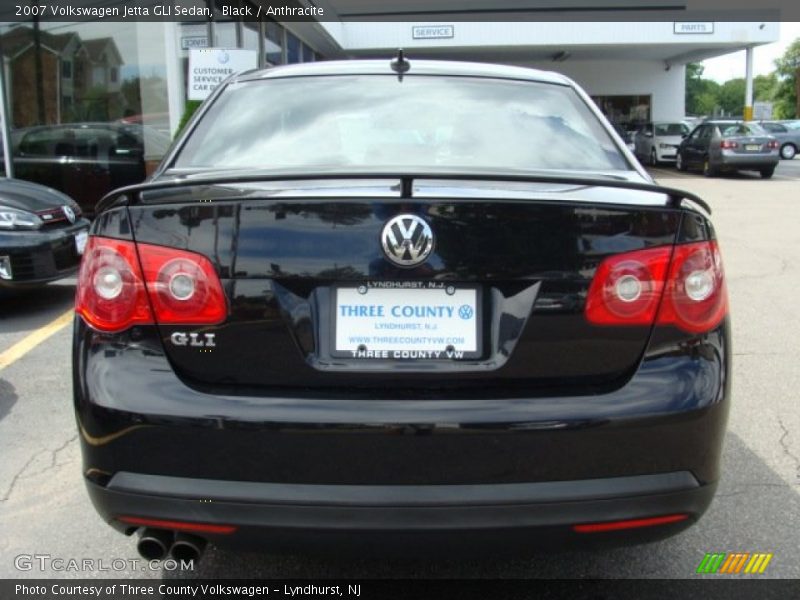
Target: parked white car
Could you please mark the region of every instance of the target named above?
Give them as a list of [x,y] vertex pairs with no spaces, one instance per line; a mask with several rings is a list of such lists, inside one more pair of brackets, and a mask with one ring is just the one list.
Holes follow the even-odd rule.
[[685,123],[677,121],[675,122],[653,122],[647,123],[641,127],[634,137],[635,154],[642,161],[654,166],[662,162],[675,162],[677,147],[689,132],[689,128]]

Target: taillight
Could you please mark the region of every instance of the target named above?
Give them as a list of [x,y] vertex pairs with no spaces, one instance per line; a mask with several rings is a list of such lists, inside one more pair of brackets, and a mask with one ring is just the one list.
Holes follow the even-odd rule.
[[671,251],[670,247],[659,247],[612,256],[604,260],[598,267],[587,296],[585,314],[589,322],[600,325],[651,325],[655,319],[659,301],[664,287]]
[[108,332],[122,331],[136,324],[151,324],[158,323],[199,325],[220,323],[227,315],[227,306],[220,282],[210,262],[201,255],[177,249],[92,236],[89,240],[80,269],[76,301],[76,311],[93,328]]
[[153,319],[136,253],[135,245],[131,242],[90,236],[86,246],[79,273],[76,296],[76,312],[93,328],[103,331],[121,331],[135,324],[152,323]]
[[779,142],[775,140],[768,142],[768,148],[774,150],[779,148]]
[[217,324],[224,320],[227,313],[227,307],[224,294],[218,277],[210,261],[201,255],[165,247],[146,244],[137,244],[139,254],[156,321],[163,324]]
[[683,330],[692,333],[700,333],[711,330],[721,322],[728,310],[727,294],[720,252],[715,241],[676,245],[671,263],[667,287],[657,321],[658,325],[674,325]]
[[722,140],[719,146],[723,149],[734,149],[738,148],[738,143],[734,141],[728,140]]
[[716,242],[708,241],[668,247],[661,247],[615,255],[604,260],[598,267],[588,293],[585,308],[585,316],[592,324],[617,326],[638,325],[672,325],[692,334],[709,331],[718,325],[727,313],[728,306],[720,253]]

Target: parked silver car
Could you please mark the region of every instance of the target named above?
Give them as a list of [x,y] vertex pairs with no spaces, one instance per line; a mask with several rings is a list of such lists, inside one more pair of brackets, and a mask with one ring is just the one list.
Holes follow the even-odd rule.
[[676,160],[676,151],[682,140],[691,131],[684,122],[675,122],[653,122],[647,123],[634,135],[635,155],[642,161],[647,161],[650,165],[655,166],[660,162],[672,162]]
[[678,147],[675,166],[682,171],[692,168],[698,168],[709,178],[723,171],[748,170],[758,171],[762,178],[771,178],[779,161],[779,142],[756,123],[730,120],[705,121],[693,130],[689,136]]
[[782,159],[789,160],[793,159],[800,148],[800,128],[793,127],[788,123],[784,123],[772,121],[763,121],[758,123],[761,127],[780,142],[780,155]]

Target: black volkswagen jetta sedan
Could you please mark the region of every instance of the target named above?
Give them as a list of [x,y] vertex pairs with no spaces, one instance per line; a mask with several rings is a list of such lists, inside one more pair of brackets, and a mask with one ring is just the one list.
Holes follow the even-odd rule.
[[261,546],[274,550],[355,544],[365,552],[395,544],[415,553],[442,539],[450,547],[558,545],[648,541],[673,534],[699,520],[715,493],[729,400],[730,349],[727,299],[719,248],[702,198],[654,184],[583,91],[562,75],[506,66],[398,60],[298,64],[232,76],[204,103],[150,182],[116,191],[101,202],[79,278],[74,336],[74,395],[88,489],[96,509],[109,524],[128,535],[139,531],[138,549],[145,557],[197,557],[206,543]]

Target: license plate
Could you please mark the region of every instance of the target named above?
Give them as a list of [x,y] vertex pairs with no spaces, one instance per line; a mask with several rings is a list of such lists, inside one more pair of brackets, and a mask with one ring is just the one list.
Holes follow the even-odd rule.
[[761,149],[761,145],[753,144],[749,144],[745,145],[745,150],[748,151],[760,151]]
[[88,231],[81,231],[75,234],[75,244],[76,250],[79,255],[83,255],[88,239]]
[[422,286],[411,289],[384,288],[363,285],[358,287],[340,287],[336,291],[334,326],[335,330],[335,353],[341,356],[368,359],[394,359],[449,360],[476,357],[479,353],[480,309],[477,289],[448,286],[432,288]]

